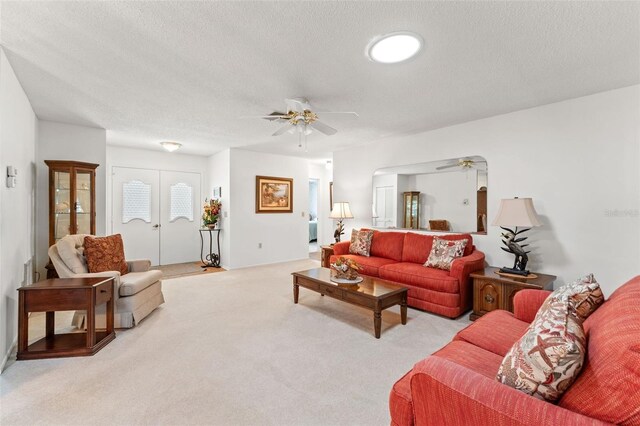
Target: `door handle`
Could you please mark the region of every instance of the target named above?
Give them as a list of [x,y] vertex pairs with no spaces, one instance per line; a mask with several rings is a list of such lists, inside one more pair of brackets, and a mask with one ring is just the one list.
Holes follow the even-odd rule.
[[157,224],[153,225],[154,230],[155,229],[158,229],[161,225],[160,224]]

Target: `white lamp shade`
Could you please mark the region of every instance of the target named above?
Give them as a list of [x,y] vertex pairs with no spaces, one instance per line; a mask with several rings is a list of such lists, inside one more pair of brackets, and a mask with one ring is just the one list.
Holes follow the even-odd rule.
[[338,202],[333,204],[333,208],[331,212],[329,217],[332,219],[349,219],[354,217],[351,212],[350,207],[348,202]]
[[514,227],[528,227],[541,226],[542,224],[536,212],[531,198],[515,198],[513,199],[502,199],[498,212],[492,223],[493,226]]

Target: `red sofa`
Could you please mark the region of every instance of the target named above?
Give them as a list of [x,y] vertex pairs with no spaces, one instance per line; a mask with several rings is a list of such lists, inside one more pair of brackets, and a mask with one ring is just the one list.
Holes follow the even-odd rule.
[[390,395],[391,424],[396,426],[419,425],[586,425],[605,424],[640,425],[640,275],[616,290],[583,324],[588,338],[587,358],[582,371],[577,379],[556,404],[539,400],[496,381],[495,377],[504,355],[523,334],[549,292],[540,290],[521,290],[514,297],[514,314],[499,310],[489,313],[458,333],[448,345],[420,362],[394,385]]
[[388,232],[374,231],[369,257],[349,254],[349,241],[337,243],[333,247],[334,253],[330,259],[331,264],[340,256],[353,259],[363,267],[362,274],[400,283],[408,288],[408,306],[421,309],[452,318],[460,316],[471,308],[472,298],[472,286],[469,274],[484,268],[484,254],[475,248],[471,234],[451,234],[438,237],[451,240],[468,239],[464,256],[454,261],[450,272],[423,266],[431,250],[434,236],[407,232]]

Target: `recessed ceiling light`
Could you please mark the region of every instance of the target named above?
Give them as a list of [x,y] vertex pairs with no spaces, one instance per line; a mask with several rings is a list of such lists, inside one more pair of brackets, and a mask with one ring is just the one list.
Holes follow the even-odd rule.
[[368,44],[366,53],[369,58],[376,62],[388,64],[401,62],[409,59],[417,54],[421,50],[423,43],[422,37],[417,34],[410,32],[403,31],[386,34],[375,38],[372,42]]
[[170,152],[173,152],[179,149],[179,148],[183,145],[177,142],[173,142],[165,141],[167,142],[162,142],[160,143],[164,149]]

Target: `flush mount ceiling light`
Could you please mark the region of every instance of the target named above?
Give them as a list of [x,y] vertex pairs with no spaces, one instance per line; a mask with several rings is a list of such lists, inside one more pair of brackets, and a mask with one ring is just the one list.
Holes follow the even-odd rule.
[[407,60],[416,55],[421,49],[423,45],[423,41],[422,37],[415,33],[403,31],[386,34],[377,37],[368,44],[366,52],[367,56],[373,61],[386,64],[397,63]]
[[162,147],[169,152],[173,152],[179,149],[179,148],[183,145],[177,142],[171,142],[167,141],[165,142],[161,142]]

